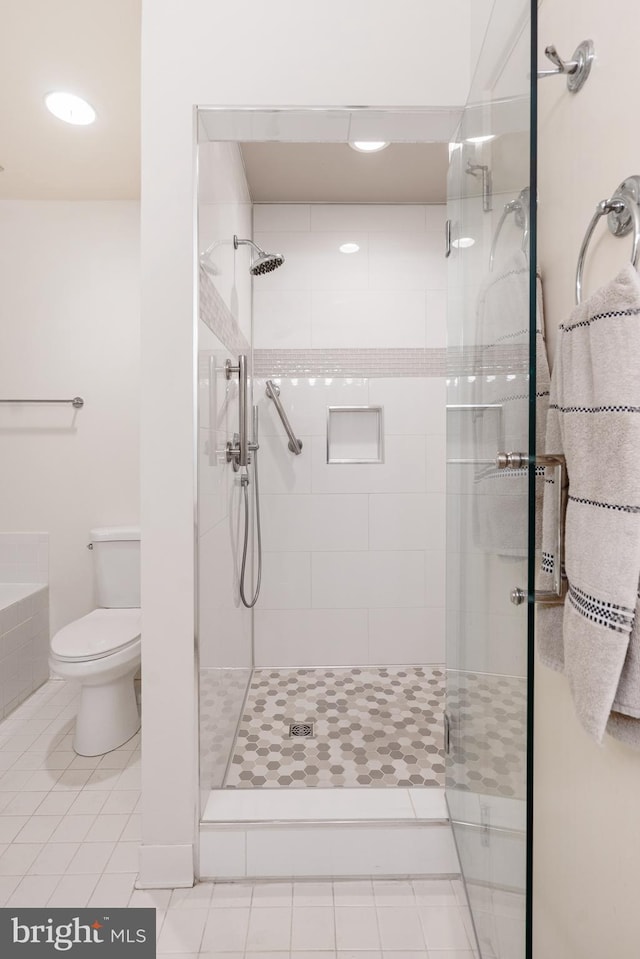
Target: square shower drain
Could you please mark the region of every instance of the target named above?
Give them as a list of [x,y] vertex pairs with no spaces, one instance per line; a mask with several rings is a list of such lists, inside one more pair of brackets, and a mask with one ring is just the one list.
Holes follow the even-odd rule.
[[293,723],[289,725],[289,738],[314,738],[314,723]]

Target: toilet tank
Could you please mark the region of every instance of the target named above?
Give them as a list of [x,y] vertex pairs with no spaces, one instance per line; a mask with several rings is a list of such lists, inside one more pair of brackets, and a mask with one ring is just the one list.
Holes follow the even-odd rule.
[[94,562],[97,606],[104,608],[134,608],[140,606],[140,528],[129,527],[113,527],[92,529],[90,533]]

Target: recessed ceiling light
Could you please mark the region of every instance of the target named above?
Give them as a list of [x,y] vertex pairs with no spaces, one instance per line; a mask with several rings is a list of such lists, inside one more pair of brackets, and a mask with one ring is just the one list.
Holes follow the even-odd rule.
[[85,100],[73,94],[62,92],[52,92],[45,97],[45,103],[49,111],[60,120],[75,125],[88,125],[94,122],[96,118],[96,113],[93,107]]
[[339,248],[339,252],[346,254],[350,254],[358,252],[360,248],[358,244],[352,242],[348,242],[343,244]]
[[456,248],[467,248],[472,246],[475,244],[475,240],[470,237],[461,237],[452,241],[452,246]]
[[495,138],[496,135],[491,134],[487,135],[466,138],[466,142],[475,144],[479,144],[490,141]]
[[350,141],[349,146],[356,151],[366,153],[371,153],[381,151],[389,145],[389,141]]

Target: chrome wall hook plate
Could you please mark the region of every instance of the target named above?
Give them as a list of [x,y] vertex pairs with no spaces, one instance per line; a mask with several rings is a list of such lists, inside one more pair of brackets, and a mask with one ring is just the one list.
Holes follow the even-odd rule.
[[[624,205],[621,210],[613,210],[608,214],[607,222],[610,232],[618,238],[627,235],[633,229],[633,218],[628,205]],[[616,198],[620,197],[640,206],[640,176],[633,175],[627,178],[620,184],[610,202],[615,203]]]
[[567,75],[567,88],[569,92],[576,93],[582,88],[589,76],[595,56],[594,43],[590,40],[585,40],[576,49],[573,55],[572,60],[578,64],[575,70]]
[[574,52],[570,61],[564,61],[559,55],[554,45],[550,45],[545,48],[545,55],[555,66],[556,70],[542,71],[538,72],[538,79],[559,75],[566,75],[568,92],[577,93],[583,87],[590,73],[595,57],[594,41],[586,40],[581,42]]

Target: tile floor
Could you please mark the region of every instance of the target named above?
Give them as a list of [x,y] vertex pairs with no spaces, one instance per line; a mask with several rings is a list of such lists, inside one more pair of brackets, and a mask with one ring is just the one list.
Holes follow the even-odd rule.
[[436,880],[415,881],[358,881],[243,884],[203,884],[190,890],[134,893],[130,905],[155,905],[163,917],[158,942],[158,955],[184,959],[365,959],[475,959],[469,937],[467,909],[460,905],[464,895],[459,883]]
[[205,884],[190,889],[135,891],[140,824],[138,811],[140,763],[138,737],[107,756],[90,759],[75,756],[70,745],[78,689],[61,681],[48,682],[0,724],[0,906],[149,906],[157,909],[158,955],[179,959],[474,959],[468,914],[461,883],[444,880]]
[[[278,787],[306,787],[421,786],[440,787],[444,785],[443,726],[444,670],[436,667],[363,667],[357,668],[254,669],[238,732],[234,752],[224,785],[229,788]],[[290,723],[315,723],[313,739],[288,738]]]
[[103,757],[78,757],[72,750],[72,729],[77,706],[78,687],[61,681],[49,681],[0,724],[0,906],[73,906],[96,905],[127,906],[137,873],[140,832],[140,752],[138,735],[121,748]]

